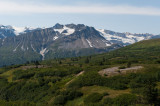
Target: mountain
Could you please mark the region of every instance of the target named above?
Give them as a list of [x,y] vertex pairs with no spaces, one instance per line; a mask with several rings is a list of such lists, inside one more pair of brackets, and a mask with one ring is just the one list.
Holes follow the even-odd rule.
[[7,65],[24,63],[28,61],[43,60],[57,58],[71,57],[84,56],[100,53],[103,53],[114,50],[127,45],[143,40],[155,38],[159,38],[160,36],[160,35],[144,34],[119,33],[107,30],[98,30],[93,27],[90,27],[83,24],[77,24],[79,25],[71,24],[64,25],[58,24],[54,26],[49,28],[37,28],[33,29],[29,28],[19,28],[8,26],[2,26],[0,31],[4,37],[0,39],[0,66]]
[[[99,32],[102,37],[104,37],[104,38],[112,43],[121,44],[124,46],[138,42],[142,40],[144,40],[156,38],[160,38],[160,35],[155,35],[147,33],[139,34],[133,34],[128,32],[124,33],[115,32],[110,30],[100,29],[94,29],[97,30]],[[0,39],[12,36],[16,36],[26,33],[37,30],[44,29],[46,28],[39,28],[23,27],[17,27],[0,25]],[[62,25],[58,23],[54,26],[53,25],[53,30],[54,28],[56,32],[57,31],[61,34],[70,35],[75,32],[75,29],[78,30],[78,27],[75,26],[78,26],[74,24]],[[57,39],[57,37],[54,38]]]
[[0,39],[3,39],[7,37],[18,36],[19,35],[33,31],[37,29],[40,29],[38,28],[24,27],[15,27],[8,25],[9,26],[0,25]]
[[146,33],[142,34],[133,34],[128,32],[124,33],[115,32],[113,31],[107,30],[101,29],[103,30],[98,30],[103,37],[107,40],[113,43],[120,44],[122,44],[124,46],[132,44],[140,41],[145,40],[156,38],[160,38],[160,35],[155,35]]
[[56,24],[56,25],[50,28],[41,29],[37,29],[26,33],[23,33],[18,36],[13,36],[5,38],[0,40],[0,58],[1,60],[0,65],[16,64],[23,63],[27,61],[41,60],[55,58],[72,57],[88,55],[99,53],[103,53],[117,48],[122,47],[122,45],[116,44],[114,44],[107,40],[102,36],[100,34],[95,28],[83,25],[84,24],[77,24],[79,25],[72,24],[64,25]]
[[14,29],[10,26],[6,26],[0,25],[0,39],[5,38],[11,36],[15,36]]
[[47,60],[38,62],[28,63],[20,65],[14,65],[0,68],[0,100],[1,106],[66,106],[153,106],[159,106],[160,102],[160,69],[159,65],[160,61],[154,61],[160,58],[160,39],[152,39],[143,41],[121,48],[108,53],[94,55],[90,56],[70,58]]

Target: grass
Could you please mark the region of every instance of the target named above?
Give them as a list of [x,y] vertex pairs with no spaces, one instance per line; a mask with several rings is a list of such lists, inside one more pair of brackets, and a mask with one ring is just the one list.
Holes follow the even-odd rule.
[[84,104],[84,102],[83,101],[85,96],[79,98],[77,98],[71,101],[68,101],[65,106],[83,106]]
[[65,87],[66,83],[72,80],[74,76],[70,75],[70,76],[65,77],[60,81],[54,84],[53,85],[53,86],[57,86],[61,88],[67,87],[66,86]]
[[130,93],[130,89],[124,90],[114,90],[107,87],[101,86],[88,86],[90,87],[85,87],[81,88],[81,91],[85,94],[83,95],[88,95],[92,93],[101,93],[102,94],[106,92],[110,94],[109,95],[108,97],[114,98],[115,97],[125,93]]
[[157,87],[160,91],[160,82],[157,83]]
[[14,69],[10,69],[12,70],[7,71],[0,75],[2,77],[6,77],[8,80],[8,82],[12,82],[13,74],[14,71],[17,71]]
[[113,98],[118,96],[122,94],[125,94],[130,93],[130,89],[124,90],[113,90],[107,87],[99,86],[89,86],[87,87],[83,87],[79,89],[82,93],[83,91],[84,96],[83,96],[79,98],[77,98],[71,101],[68,101],[66,105],[64,106],[84,106],[84,102],[83,101],[86,96],[93,93],[98,93],[102,94],[107,92],[109,95],[107,97]]

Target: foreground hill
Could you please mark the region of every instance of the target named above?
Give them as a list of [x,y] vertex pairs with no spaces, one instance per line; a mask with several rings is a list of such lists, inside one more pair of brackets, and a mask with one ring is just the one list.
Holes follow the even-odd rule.
[[153,39],[151,40],[147,40],[136,43],[132,45],[127,46],[123,48],[116,50],[107,54],[104,54],[104,56],[106,56],[109,60],[109,58],[118,62],[118,61],[124,63],[122,62],[129,61],[137,62],[148,63],[146,62],[153,63],[159,63],[160,61],[160,39]]
[[[11,66],[9,67],[4,67],[0,69],[0,102],[2,106],[13,106],[11,105],[20,106],[51,106],[103,106],[121,106],[140,105],[151,106],[149,105],[159,106],[160,97],[159,93],[160,87],[160,69],[158,61],[159,48],[159,38],[154,40],[149,40],[140,42],[120,49],[106,54],[85,57],[69,58],[62,59],[48,60],[40,62],[35,62],[22,65]],[[107,70],[112,69],[115,67],[120,67],[113,70],[118,74],[114,75],[109,75],[112,73],[102,75],[100,74],[104,69]],[[127,71],[124,74],[123,70]]]

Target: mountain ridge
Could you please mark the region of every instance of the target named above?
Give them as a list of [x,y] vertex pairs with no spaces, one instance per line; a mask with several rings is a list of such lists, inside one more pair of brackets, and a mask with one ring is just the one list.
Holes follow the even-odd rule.
[[144,34],[119,33],[108,30],[98,30],[93,27],[90,27],[83,24],[70,24],[62,25],[57,23],[55,26],[48,28],[39,28],[31,30],[29,30],[24,33],[21,32],[21,34],[17,36],[18,35],[8,36],[10,37],[5,37],[2,39],[0,39],[0,58],[2,61],[0,62],[0,66],[4,65],[17,64],[25,63],[26,61],[30,61],[41,60],[58,58],[71,57],[85,56],[95,54],[108,52],[140,41],[155,38],[160,38],[160,35]]

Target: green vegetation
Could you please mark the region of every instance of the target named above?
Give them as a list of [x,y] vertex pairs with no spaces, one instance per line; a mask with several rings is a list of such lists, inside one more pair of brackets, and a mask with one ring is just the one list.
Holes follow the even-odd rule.
[[[23,65],[18,65],[0,68],[0,104],[3,106],[64,106],[62,105],[71,106],[125,106],[142,105],[149,106],[151,105],[156,106],[160,105],[160,69],[159,62],[160,58],[159,51],[159,40],[151,40],[149,41],[145,41],[131,45],[121,49],[105,54],[84,57],[68,58],[57,59],[39,62],[28,62]],[[136,71],[128,71],[128,73],[124,74],[119,73],[118,75],[108,76],[101,76],[98,72],[104,69],[109,68],[117,66],[120,69],[128,68],[132,68],[132,66],[141,66],[145,67]]]
[[89,95],[84,99],[84,103],[86,104],[91,103],[95,103],[100,101],[103,97],[103,95],[98,93],[93,93]]
[[115,98],[105,98],[103,102],[104,104],[109,105],[123,106],[127,106],[137,104],[138,100],[138,97],[136,95],[128,94],[124,94],[120,95]]

